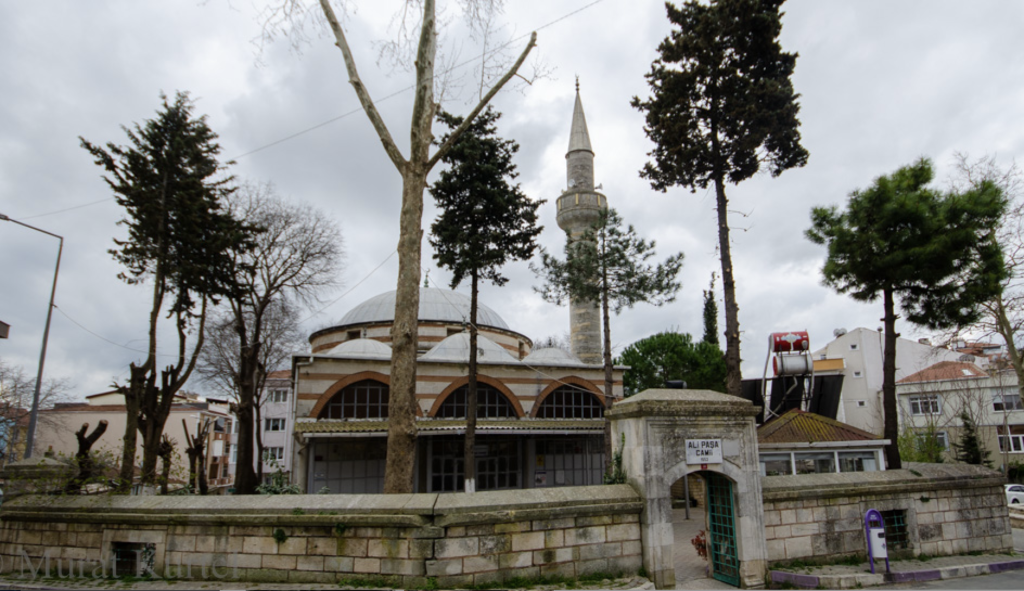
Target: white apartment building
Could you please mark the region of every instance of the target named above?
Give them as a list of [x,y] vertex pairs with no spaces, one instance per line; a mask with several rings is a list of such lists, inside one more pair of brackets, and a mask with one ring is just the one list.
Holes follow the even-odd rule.
[[947,459],[955,457],[952,445],[959,440],[962,425],[961,412],[967,412],[977,425],[977,432],[982,445],[991,452],[990,459],[996,468],[1008,463],[1024,463],[1024,410],[1015,373],[1011,370],[987,372],[974,363],[945,361],[938,363],[897,382],[897,390],[902,424],[921,432],[933,430],[938,440],[946,449]]
[[[882,393],[884,336],[881,331],[864,328],[857,328],[852,330],[836,329],[834,340],[814,352],[816,374],[842,373],[844,377],[840,404],[836,417],[839,421],[879,436],[883,433]],[[959,361],[964,353],[932,345],[925,340],[920,341],[898,338],[896,352],[896,382],[908,376],[921,371],[941,361]],[[831,370],[819,370],[826,365],[822,361],[843,359],[842,368]],[[988,360],[979,356],[974,362],[983,367]]]
[[[293,436],[294,428],[291,410],[293,402],[292,398],[291,375],[288,369],[269,373],[260,399],[261,403],[258,428],[260,432],[264,448],[263,467],[264,482],[268,480],[271,474],[280,469],[284,474],[291,474]],[[238,430],[236,421],[232,434],[231,473],[236,473],[238,449]],[[258,452],[254,441],[254,453]]]

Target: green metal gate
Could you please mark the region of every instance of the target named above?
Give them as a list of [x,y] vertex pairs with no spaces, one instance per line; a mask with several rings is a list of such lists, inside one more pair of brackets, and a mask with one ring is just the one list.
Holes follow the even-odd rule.
[[703,472],[707,485],[707,501],[710,529],[708,542],[709,546],[708,551],[712,566],[712,576],[716,579],[732,585],[739,586],[739,563],[737,557],[733,489],[732,482],[725,476],[711,472]]

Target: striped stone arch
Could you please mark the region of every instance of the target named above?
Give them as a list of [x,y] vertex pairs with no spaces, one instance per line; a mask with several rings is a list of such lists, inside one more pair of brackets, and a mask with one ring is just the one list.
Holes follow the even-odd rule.
[[607,408],[605,397],[600,388],[592,382],[583,378],[576,376],[567,376],[552,381],[541,393],[536,399],[530,413],[530,418],[535,418],[541,406],[546,398],[553,392],[560,387],[567,385],[575,385],[589,391],[593,394],[600,400],[601,404]]
[[[511,404],[518,418],[524,417],[524,412],[518,399],[505,384],[498,380],[485,375],[478,374],[477,379],[478,383],[485,384],[494,388],[504,395]],[[467,385],[469,380],[468,376],[463,376],[456,379],[452,382],[438,395],[429,411],[427,416],[431,417],[435,417],[445,400],[453,393],[460,388]]]
[[[325,391],[318,399],[316,403],[307,417],[316,419],[333,397],[349,385],[366,380],[371,380],[383,383],[390,388],[390,378],[388,375],[373,371],[363,371],[341,378]],[[416,407],[417,416],[422,416],[422,412],[417,404]]]

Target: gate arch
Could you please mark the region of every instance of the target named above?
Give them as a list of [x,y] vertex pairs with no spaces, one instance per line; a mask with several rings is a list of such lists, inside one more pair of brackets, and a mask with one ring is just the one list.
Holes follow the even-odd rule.
[[[643,497],[645,506],[641,519],[644,566],[658,589],[673,588],[675,584],[671,496],[670,489],[673,482],[693,472],[716,473],[727,477],[733,488],[738,586],[745,587],[763,587],[767,561],[754,417],[761,410],[745,399],[707,390],[678,390],[658,389],[645,391],[616,404],[605,415],[610,419],[614,442],[625,436],[623,464],[628,480]],[[718,442],[722,454],[710,458],[707,464],[686,462],[686,440],[710,440]]]

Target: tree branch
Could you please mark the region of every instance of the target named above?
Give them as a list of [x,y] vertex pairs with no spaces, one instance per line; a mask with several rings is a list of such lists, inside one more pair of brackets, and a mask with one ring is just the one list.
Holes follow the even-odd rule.
[[436,163],[442,159],[452,146],[470,125],[474,119],[507,82],[516,75],[519,69],[532,49],[536,45],[537,35],[534,31],[526,47],[510,69],[488,92],[464,120],[449,136],[447,141],[443,144],[429,161],[427,165],[427,170],[431,169]]
[[380,139],[386,152],[396,167],[400,171],[405,167],[406,162],[375,106],[358,73],[353,56],[349,47],[343,30],[328,0],[320,0],[320,4],[325,16],[336,39],[336,44],[342,52],[350,82],[363,108]]

